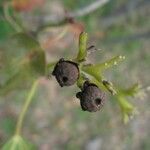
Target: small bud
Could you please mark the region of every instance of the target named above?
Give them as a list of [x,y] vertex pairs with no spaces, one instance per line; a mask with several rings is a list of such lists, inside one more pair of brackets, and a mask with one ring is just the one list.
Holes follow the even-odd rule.
[[79,77],[79,70],[78,66],[75,62],[69,61],[65,61],[64,59],[60,59],[59,61],[54,68],[54,70],[52,74],[53,75],[57,78],[56,79],[60,85],[61,87],[65,86],[69,86],[73,85],[76,82]]
[[86,81],[83,86],[83,87],[82,91],[77,93],[76,96],[76,97],[80,99],[80,102],[82,110],[91,112],[95,112],[99,110],[101,110],[99,109],[103,106],[105,98],[105,94],[97,87],[97,85],[90,83],[87,81]]

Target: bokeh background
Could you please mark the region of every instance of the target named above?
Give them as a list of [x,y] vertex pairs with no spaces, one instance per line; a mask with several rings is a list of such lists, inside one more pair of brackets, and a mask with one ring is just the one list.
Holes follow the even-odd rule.
[[[0,68],[3,68],[4,63],[9,63],[5,61],[2,54],[4,45],[10,46],[6,38],[9,35],[14,33],[14,31],[4,16],[4,9],[6,2],[12,2],[13,6],[8,13],[15,15],[17,21],[28,31],[35,35],[46,54],[46,58],[47,62],[52,62],[63,57],[67,58],[71,57],[77,53],[78,45],[78,38],[79,34],[83,29],[88,32],[89,36],[88,46],[93,45],[102,50],[91,54],[88,58],[88,61],[93,63],[97,62],[101,62],[116,55],[121,54],[126,56],[126,60],[117,66],[106,72],[107,79],[120,86],[127,87],[137,82],[141,85],[141,90],[140,94],[130,100],[138,109],[138,113],[126,126],[122,121],[120,108],[112,97],[108,94],[106,103],[101,111],[95,113],[83,112],[79,103],[74,94],[80,90],[76,86],[60,88],[54,77],[47,78],[43,77],[40,78],[40,84],[34,98],[26,117],[23,130],[24,136],[36,145],[38,150],[78,150],[82,149],[89,150],[150,150],[150,93],[149,89],[150,83],[150,0],[108,0],[101,6],[88,14],[70,19],[70,23],[61,23],[62,18],[67,14],[80,10],[84,10],[85,7],[94,4],[95,0],[32,0],[16,0],[10,1],[0,0]],[[13,135],[18,116],[22,108],[24,100],[30,87],[24,89],[24,82],[21,83],[22,88],[9,90],[0,96],[0,147]],[[11,69],[0,74],[1,85],[5,77],[11,74]],[[13,53],[18,53],[18,50],[14,49]],[[12,52],[8,51],[13,57]]]

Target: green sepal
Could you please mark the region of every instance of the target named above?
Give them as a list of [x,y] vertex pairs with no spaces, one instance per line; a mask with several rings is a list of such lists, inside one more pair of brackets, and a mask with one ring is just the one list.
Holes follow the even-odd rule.
[[96,64],[96,67],[99,68],[99,69],[101,72],[114,66],[117,65],[117,64],[125,59],[125,56],[119,55],[120,56],[116,56],[104,62],[105,63]]
[[81,62],[85,60],[87,55],[87,40],[88,38],[87,33],[83,32],[82,32],[79,37],[79,48],[76,60],[77,62]]
[[120,55],[118,56],[117,56],[111,59],[106,61],[107,62],[91,65],[84,65],[82,68],[83,71],[91,75],[97,79],[98,81],[102,82],[102,75],[103,71],[115,65],[116,65],[121,61],[125,59],[125,57]]
[[8,92],[12,90],[19,89],[22,87],[24,88],[32,83],[32,81],[39,77],[44,76],[45,76],[46,72],[46,64],[45,53],[40,46],[40,45],[32,36],[25,33],[18,33],[8,38],[8,43],[10,44],[4,43],[3,48],[1,54],[3,59],[2,60],[2,67],[0,71],[1,76],[0,87],[0,95],[4,95],[8,93]]

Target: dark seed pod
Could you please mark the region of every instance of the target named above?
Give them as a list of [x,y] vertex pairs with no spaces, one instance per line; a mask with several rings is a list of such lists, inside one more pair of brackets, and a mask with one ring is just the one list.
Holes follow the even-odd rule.
[[66,61],[62,58],[63,59],[60,59],[58,63],[56,65],[54,69],[52,74],[56,77],[56,79],[60,85],[61,87],[66,86],[70,86],[74,84],[77,80],[79,77],[79,70],[78,65],[74,62],[70,61]]
[[97,86],[97,85],[90,83],[87,81],[86,81],[83,86],[83,87],[82,91],[77,93],[76,96],[76,97],[80,99],[80,102],[82,110],[91,112],[95,112],[99,110],[101,110],[99,109],[103,106],[105,98],[105,93],[102,92]]

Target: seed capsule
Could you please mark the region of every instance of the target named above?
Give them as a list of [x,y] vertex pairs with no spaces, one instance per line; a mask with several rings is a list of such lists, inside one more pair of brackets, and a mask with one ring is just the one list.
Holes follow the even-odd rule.
[[75,62],[69,61],[65,61],[63,58],[59,60],[59,61],[54,68],[53,73],[52,73],[56,78],[56,79],[61,87],[66,86],[70,86],[74,84],[77,80],[79,77],[79,70],[78,66]]
[[101,110],[99,109],[103,106],[105,98],[105,93],[102,92],[97,86],[97,85],[90,83],[87,81],[86,81],[83,86],[83,87],[82,91],[77,93],[76,96],[76,97],[80,99],[80,101],[81,107],[83,111],[95,112],[99,110]]

